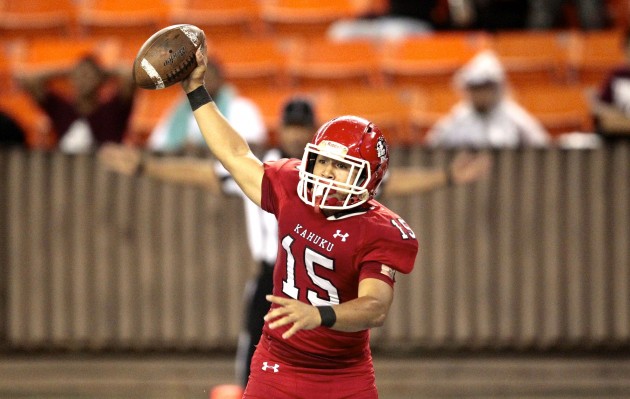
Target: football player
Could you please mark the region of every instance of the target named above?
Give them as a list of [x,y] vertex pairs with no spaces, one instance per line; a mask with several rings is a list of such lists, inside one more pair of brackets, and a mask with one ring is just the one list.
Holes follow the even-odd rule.
[[[270,303],[264,297],[273,291],[273,267],[275,263],[278,243],[277,223],[274,215],[266,212],[250,201],[244,201],[249,244],[252,257],[260,267],[256,277],[249,281],[244,292],[245,315],[244,324],[239,335],[236,360],[236,375],[244,388],[249,378],[251,360],[256,346],[261,336],[264,323],[263,317],[268,312]],[[215,170],[205,158],[149,156],[136,148],[111,144],[99,149],[99,159],[106,168],[128,175],[137,175],[139,171],[148,176],[173,183],[200,186],[215,194],[223,193],[241,196],[242,192],[228,175],[221,174],[222,168]],[[464,184],[475,181],[486,175],[490,166],[489,154],[472,155],[464,152],[458,154],[447,168],[398,167],[389,169],[380,186],[376,197],[409,195],[447,186],[449,171],[453,184]],[[295,95],[283,105],[278,133],[278,147],[269,149],[262,157],[263,162],[283,158],[301,158],[306,144],[311,140],[317,128],[314,106],[308,98]]]
[[393,299],[394,276],[396,272],[409,273],[413,269],[418,248],[414,232],[403,219],[373,199],[388,167],[389,151],[385,138],[377,126],[361,117],[345,116],[328,121],[318,130],[301,159],[284,159],[264,163],[255,157],[244,139],[235,131],[221,114],[203,85],[206,58],[205,49],[197,51],[198,66],[182,83],[202,133],[211,151],[228,171],[248,198],[264,210],[274,214],[278,221],[278,253],[273,276],[274,281],[273,294],[266,298],[273,304],[265,319],[264,330],[251,363],[251,374],[244,394],[245,398],[378,398],[369,343],[369,328],[383,325]]

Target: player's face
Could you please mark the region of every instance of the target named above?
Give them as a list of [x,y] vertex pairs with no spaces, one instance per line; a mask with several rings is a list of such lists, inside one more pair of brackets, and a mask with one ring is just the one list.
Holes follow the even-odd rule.
[[314,175],[326,178],[337,182],[346,183],[353,182],[356,177],[357,170],[355,168],[351,168],[349,164],[319,154],[317,156],[313,171]]

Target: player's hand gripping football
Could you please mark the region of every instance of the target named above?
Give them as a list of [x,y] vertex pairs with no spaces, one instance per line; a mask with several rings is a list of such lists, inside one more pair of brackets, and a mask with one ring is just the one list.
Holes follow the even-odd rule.
[[321,317],[318,309],[314,306],[296,300],[270,295],[266,295],[268,301],[279,306],[271,310],[264,318],[265,321],[270,323],[268,327],[272,329],[291,324],[290,328],[283,333],[282,337],[286,340],[300,330],[309,330],[321,326]]
[[188,77],[182,80],[181,84],[185,92],[189,93],[200,86],[204,85],[204,79],[207,63],[207,48],[205,38],[202,45],[197,49],[196,56],[197,66],[188,76]]

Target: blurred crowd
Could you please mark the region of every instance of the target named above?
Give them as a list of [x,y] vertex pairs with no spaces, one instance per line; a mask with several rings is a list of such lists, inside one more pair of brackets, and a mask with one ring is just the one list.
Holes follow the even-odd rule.
[[[56,148],[69,153],[89,152],[106,142],[123,143],[152,151],[173,152],[203,146],[203,142],[182,99],[175,99],[168,109],[156,111],[163,114],[144,138],[131,131],[129,124],[134,112],[134,99],[138,94],[131,76],[131,68],[107,65],[93,54],[84,54],[73,66],[30,73],[16,70],[14,78],[21,90],[27,93],[48,120],[47,135],[28,140],[22,121],[15,119],[9,110],[2,111],[2,145],[21,145],[33,148]],[[500,31],[578,29],[585,31],[621,28],[614,25],[608,2],[601,0],[548,1],[528,0],[487,0],[411,1],[391,0],[361,17],[332,23],[327,35],[339,38],[429,34],[433,31]],[[481,50],[451,76],[451,85],[443,90],[455,89],[461,99],[429,128],[420,143],[432,147],[488,147],[548,146],[554,143],[545,126],[512,96],[510,80],[500,56],[490,50]],[[591,142],[625,139],[630,131],[630,95],[626,87],[630,87],[630,48],[626,34],[624,42],[619,44],[627,60],[611,70],[609,75],[596,86],[585,88],[593,128]],[[221,54],[217,54],[206,83],[220,108],[252,145],[262,148],[273,144],[276,125],[270,127],[255,100],[247,97],[247,89],[231,83],[221,65]],[[308,97],[312,94],[306,90],[298,95]]]

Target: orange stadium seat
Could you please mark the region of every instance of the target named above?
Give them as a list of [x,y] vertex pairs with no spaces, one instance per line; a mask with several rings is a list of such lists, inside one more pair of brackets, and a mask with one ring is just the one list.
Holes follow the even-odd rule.
[[324,121],[341,115],[354,115],[365,118],[377,124],[386,136],[391,145],[404,145],[410,142],[409,128],[411,98],[406,91],[393,88],[373,88],[367,87],[361,88],[357,87],[350,91],[345,88],[327,90],[321,102],[320,111],[320,116]]
[[[44,37],[19,42],[16,47],[12,61],[12,70],[14,77],[25,76],[35,74],[63,72],[68,71],[82,58],[88,55],[95,56],[99,62],[106,66],[112,65],[118,52],[118,44],[115,40],[89,38],[75,39],[55,37]],[[71,94],[71,86],[66,79],[60,78],[52,82],[54,89],[65,94]]]
[[480,34],[460,33],[439,33],[431,35],[416,37],[411,37],[406,39],[384,43],[381,67],[386,79],[390,84],[401,85],[447,86],[451,84],[454,72],[462,66],[487,44],[484,36]]
[[302,41],[297,41],[292,47],[290,54],[288,72],[292,84],[305,88],[318,88],[330,86],[349,85],[369,85],[376,86],[382,83],[379,65],[379,56],[377,50],[372,42],[359,40],[337,42],[323,38]]
[[60,70],[69,68],[81,58],[87,55],[94,55],[102,62],[106,64],[112,62],[117,55],[119,43],[111,39],[87,38],[74,38],[43,37],[19,42],[16,46],[14,61],[14,69],[20,73],[35,73]]
[[[11,64],[7,57],[0,57],[0,90],[4,93],[12,90],[13,86],[13,82]],[[0,49],[5,55],[4,49]]]
[[89,36],[116,36],[123,38],[129,35],[141,35],[147,38],[158,30],[166,26],[166,18],[169,4],[167,0],[82,0],[79,4],[77,23],[82,33]]
[[510,82],[516,85],[535,83],[557,83],[566,79],[567,58],[566,43],[568,34],[549,31],[511,31],[509,32],[498,32],[492,37],[491,46],[497,54],[505,68]]
[[571,132],[591,132],[592,128],[589,106],[584,87],[579,85],[532,85],[520,87],[514,91],[514,99],[542,123],[553,137],[561,134]]
[[607,31],[572,32],[569,43],[569,67],[570,77],[574,82],[586,85],[600,85],[611,70],[623,64],[625,60],[623,48],[623,33],[619,30],[605,30]]
[[209,39],[208,54],[219,60],[225,71],[226,79],[243,91],[249,88],[262,86],[268,88],[285,85],[286,81],[286,57],[285,52],[280,43],[272,38],[260,37],[244,40],[231,40],[225,41]]
[[267,30],[278,36],[323,37],[332,22],[345,18],[356,17],[357,9],[352,0],[261,0],[261,17]]
[[111,39],[113,43],[116,43],[117,45],[116,59],[119,64],[128,66],[131,68],[138,53],[140,49],[144,43],[150,36],[146,36],[142,34],[136,35],[130,35],[124,39],[124,45],[122,45],[120,40]]
[[2,0],[0,3],[0,36],[4,38],[13,37],[34,37],[44,35],[52,35],[69,36],[77,32],[75,22],[76,11],[75,0]]
[[4,93],[10,92],[15,89],[15,84],[13,77],[13,65],[15,56],[16,48],[18,42],[14,40],[0,40],[0,51],[3,55],[0,59],[0,90]]
[[261,30],[261,21],[259,15],[258,0],[214,0],[210,1],[204,0],[171,0],[172,3],[167,16],[168,24],[186,23],[196,25],[204,31],[208,39],[214,41],[244,37],[250,37]]

